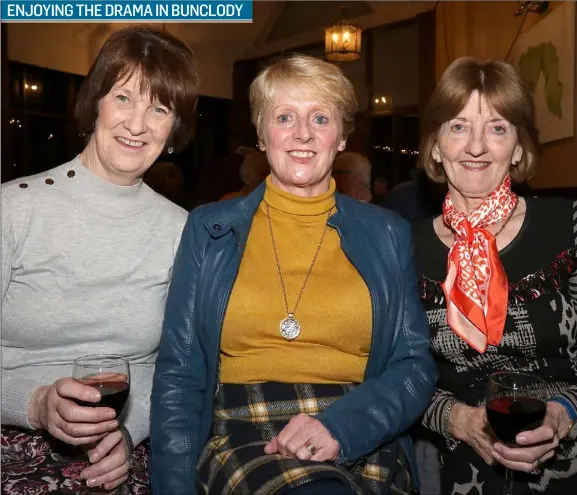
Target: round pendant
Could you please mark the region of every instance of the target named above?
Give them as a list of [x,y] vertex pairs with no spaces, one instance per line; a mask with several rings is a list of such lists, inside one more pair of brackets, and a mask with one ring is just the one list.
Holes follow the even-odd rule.
[[287,340],[294,340],[300,335],[301,329],[299,322],[290,315],[287,318],[282,320],[280,324],[280,330],[281,336]]

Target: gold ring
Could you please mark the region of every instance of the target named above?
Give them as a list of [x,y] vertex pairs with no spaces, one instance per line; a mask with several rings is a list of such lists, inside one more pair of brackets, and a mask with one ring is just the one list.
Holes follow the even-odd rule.
[[317,451],[317,449],[311,442],[307,442],[305,445],[307,449],[308,449],[312,456],[316,455]]
[[533,475],[538,475],[542,474],[542,463],[539,459],[536,463],[535,468],[529,473]]

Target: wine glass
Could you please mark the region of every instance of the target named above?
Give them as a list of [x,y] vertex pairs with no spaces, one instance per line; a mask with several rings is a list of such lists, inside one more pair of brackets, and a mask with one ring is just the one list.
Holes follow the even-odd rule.
[[116,418],[120,416],[126,404],[129,395],[130,387],[130,374],[129,361],[125,358],[121,356],[109,354],[94,354],[81,357],[74,361],[73,371],[72,375],[74,379],[83,384],[91,386],[101,393],[101,400],[98,402],[91,402],[76,400],[79,405],[85,407],[109,407],[115,410]]
[[[519,372],[498,372],[490,375],[486,391],[486,409],[488,422],[498,440],[509,446],[516,446],[515,438],[521,432],[535,429],[542,425],[546,412],[546,403],[547,395],[546,382],[535,375]],[[513,471],[506,467],[506,481],[502,495],[513,495],[514,478]]]

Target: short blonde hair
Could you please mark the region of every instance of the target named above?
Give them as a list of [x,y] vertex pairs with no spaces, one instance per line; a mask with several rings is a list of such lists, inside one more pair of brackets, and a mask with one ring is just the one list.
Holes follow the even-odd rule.
[[514,67],[505,62],[492,60],[481,63],[470,57],[464,57],[458,59],[447,68],[430,98],[423,114],[419,160],[420,166],[424,168],[429,178],[436,182],[445,182],[446,178],[442,165],[433,160],[432,152],[437,140],[441,126],[458,115],[466,105],[472,93],[477,90],[492,109],[509,122],[515,126],[519,142],[523,149],[523,154],[519,163],[511,165],[510,174],[514,181],[521,182],[534,175],[540,156],[540,149],[537,130],[534,119],[532,97]]
[[354,119],[358,104],[352,83],[347,79],[338,67],[320,59],[300,54],[292,54],[278,59],[269,66],[260,72],[250,86],[251,119],[256,128],[259,139],[262,135],[264,116],[279,93],[290,88],[291,92],[324,103],[333,104],[340,115],[342,133],[345,138],[354,130]]

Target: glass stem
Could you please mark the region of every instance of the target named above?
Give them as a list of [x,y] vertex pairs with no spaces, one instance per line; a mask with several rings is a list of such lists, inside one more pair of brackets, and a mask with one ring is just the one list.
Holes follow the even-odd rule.
[[505,475],[505,484],[503,492],[503,495],[513,495],[514,481],[514,471],[508,468],[506,468]]

